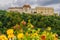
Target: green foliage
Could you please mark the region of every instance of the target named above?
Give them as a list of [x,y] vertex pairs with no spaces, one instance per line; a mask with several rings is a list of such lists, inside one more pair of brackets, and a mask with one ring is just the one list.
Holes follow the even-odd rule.
[[[39,14],[27,14],[23,13],[21,14],[18,12],[8,12],[4,10],[0,10],[0,25],[1,27],[0,28],[3,28],[1,29],[6,28],[11,28],[17,24],[20,24],[22,20],[26,21],[27,23],[30,18],[30,23],[35,26],[35,28],[39,27],[37,28],[42,28],[43,29],[48,27],[49,25],[52,29],[52,31],[58,33],[60,36],[60,16],[54,16],[56,15],[50,16],[43,16]],[[1,30],[0,29],[0,31],[1,31]]]

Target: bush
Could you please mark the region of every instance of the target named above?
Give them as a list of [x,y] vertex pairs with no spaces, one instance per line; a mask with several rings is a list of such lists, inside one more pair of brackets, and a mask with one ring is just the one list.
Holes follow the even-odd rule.
[[[0,28],[3,28],[1,29],[6,28],[8,29],[11,28],[17,24],[19,24],[19,26],[22,20],[26,21],[26,23],[28,23],[28,20],[30,20],[30,23],[36,27],[34,28],[40,28],[44,29],[48,27],[49,25],[52,29],[52,31],[58,33],[60,36],[60,16],[54,16],[56,15],[50,16],[44,16],[43,14],[43,16],[39,14],[28,14],[24,13],[20,14],[19,12],[8,12],[3,10],[1,11],[0,12]],[[0,29],[0,31],[1,31],[1,30]],[[27,25],[27,24],[26,24],[26,25]]]

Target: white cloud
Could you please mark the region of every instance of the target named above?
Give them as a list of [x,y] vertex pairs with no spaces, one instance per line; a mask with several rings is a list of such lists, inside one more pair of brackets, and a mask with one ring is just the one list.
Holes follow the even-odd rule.
[[3,5],[5,5],[13,2],[13,0],[0,0],[0,4]]
[[13,3],[13,0],[0,0],[0,6],[3,7],[7,5],[9,5]]
[[34,8],[38,6],[36,3],[35,5],[31,5],[32,8]]
[[48,1],[52,1],[50,0],[39,0],[42,1],[47,2]]
[[[30,4],[33,8],[37,6],[43,6],[52,7],[56,10],[54,11],[60,11],[60,4],[59,0],[55,1],[57,0],[0,0],[0,9],[5,9],[9,7],[12,7],[21,6],[25,4]],[[57,3],[58,3],[58,4],[57,5]]]

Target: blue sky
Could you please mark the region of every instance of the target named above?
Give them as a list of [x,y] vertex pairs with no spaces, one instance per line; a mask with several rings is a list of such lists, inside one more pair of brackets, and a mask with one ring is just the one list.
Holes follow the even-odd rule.
[[60,0],[0,0],[0,9],[8,9],[10,7],[16,7],[17,5],[17,7],[21,6],[25,4],[29,4],[33,7],[39,6],[52,7],[56,10],[55,11],[59,12],[60,10]]

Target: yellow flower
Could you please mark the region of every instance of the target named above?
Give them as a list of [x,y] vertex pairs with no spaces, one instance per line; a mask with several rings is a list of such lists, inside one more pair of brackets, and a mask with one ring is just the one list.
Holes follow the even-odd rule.
[[0,40],[8,40],[6,36],[4,35],[0,35]]
[[36,33],[34,33],[30,36],[33,37],[40,36]]
[[47,32],[47,35],[49,35],[49,32]]
[[52,35],[54,40],[58,40],[57,34],[54,34]]
[[51,29],[51,27],[49,27],[46,29],[50,31]]
[[13,29],[8,29],[7,32],[8,36],[10,34],[13,34]]
[[10,34],[9,36],[8,34],[8,38],[14,38],[14,34]]
[[29,34],[27,31],[25,35],[28,36]]
[[36,33],[34,33],[34,36],[38,36],[38,34]]
[[46,30],[45,32],[44,30],[43,34],[47,34]]
[[24,37],[24,34],[23,33],[19,33],[17,36],[18,39],[20,39]]

